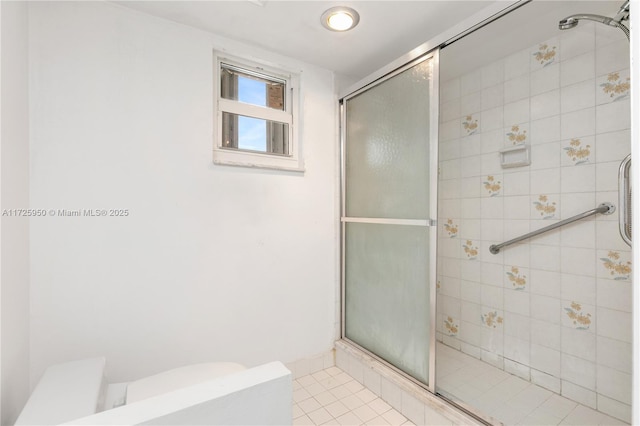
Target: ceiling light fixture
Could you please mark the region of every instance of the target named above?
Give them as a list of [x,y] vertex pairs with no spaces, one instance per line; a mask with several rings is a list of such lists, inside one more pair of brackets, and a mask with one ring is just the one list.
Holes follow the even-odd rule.
[[359,22],[360,18],[358,12],[351,8],[340,6],[338,7],[334,7],[327,10],[322,14],[321,21],[322,25],[329,30],[341,32],[349,30],[355,27]]

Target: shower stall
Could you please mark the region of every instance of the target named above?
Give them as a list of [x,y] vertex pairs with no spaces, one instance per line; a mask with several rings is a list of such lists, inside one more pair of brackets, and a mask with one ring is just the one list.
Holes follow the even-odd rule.
[[482,421],[510,424],[629,423],[631,419],[632,339],[630,217],[630,164],[627,160],[630,152],[630,86],[628,28],[629,2],[521,2],[488,21],[444,42],[352,91],[341,99],[342,181],[342,335],[345,342],[388,366],[406,380],[454,404]]

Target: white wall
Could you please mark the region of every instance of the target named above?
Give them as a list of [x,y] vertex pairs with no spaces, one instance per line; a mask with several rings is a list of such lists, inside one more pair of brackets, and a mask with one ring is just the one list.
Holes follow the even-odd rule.
[[[29,183],[28,68],[28,18],[26,2],[1,2],[1,79],[0,83],[1,99],[1,141],[0,210],[28,208],[29,194]],[[0,424],[13,424],[28,395],[29,374],[29,220],[25,217],[12,217],[2,216],[0,230],[1,271],[0,306],[1,340],[1,413]]]
[[[335,288],[338,274],[336,249],[337,129],[333,76],[331,72],[190,28],[101,2],[30,3],[31,207],[49,209],[129,209],[129,217],[48,217],[31,220],[31,378],[36,381],[47,364],[105,354],[111,381],[129,380],[183,364],[214,360],[236,361],[250,366],[273,360],[292,361],[330,350],[334,339]],[[303,139],[306,170],[304,174],[212,165],[212,49],[224,49],[235,55],[260,59],[302,72]]]

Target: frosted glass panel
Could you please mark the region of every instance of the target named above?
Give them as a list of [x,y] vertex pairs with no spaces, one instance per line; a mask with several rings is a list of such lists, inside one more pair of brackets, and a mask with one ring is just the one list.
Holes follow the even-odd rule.
[[345,280],[345,327],[346,337],[424,383],[428,383],[429,329],[429,238],[430,228],[423,227],[354,223],[346,223]]
[[346,215],[352,217],[428,219],[429,179],[429,104],[431,77],[431,61],[427,60],[347,101],[346,106],[347,123],[346,128]]

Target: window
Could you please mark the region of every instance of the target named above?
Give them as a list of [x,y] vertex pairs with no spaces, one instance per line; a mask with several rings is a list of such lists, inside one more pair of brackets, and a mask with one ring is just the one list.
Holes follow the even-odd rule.
[[216,72],[215,79],[216,95],[214,163],[222,164],[281,169],[302,171],[300,149],[297,143],[298,113],[298,79],[296,75],[251,62],[216,54]]

